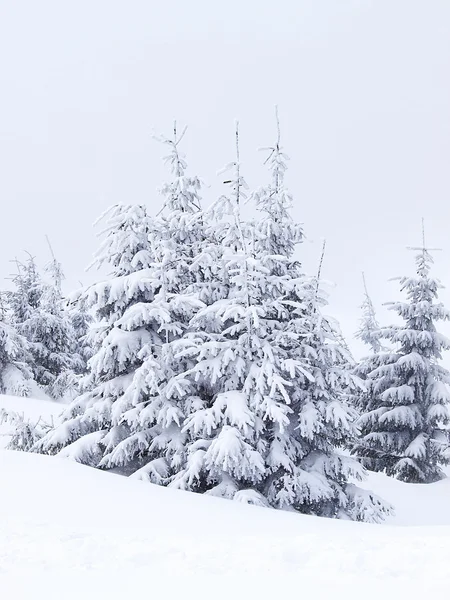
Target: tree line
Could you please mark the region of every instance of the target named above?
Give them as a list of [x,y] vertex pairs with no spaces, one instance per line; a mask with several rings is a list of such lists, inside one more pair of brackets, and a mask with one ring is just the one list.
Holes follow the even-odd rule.
[[[0,383],[2,392],[30,396],[34,383],[55,399],[70,400],[59,424],[35,436],[27,448],[42,453],[63,455],[90,466],[116,470],[156,484],[233,499],[242,502],[330,517],[379,522],[393,509],[388,503],[358,485],[368,470],[382,471],[405,482],[426,483],[443,478],[442,466],[449,464],[449,374],[439,363],[443,351],[450,348],[450,342],[436,330],[435,322],[450,319],[450,314],[438,300],[439,281],[431,277],[432,257],[424,242],[416,251],[416,275],[398,280],[406,299],[389,305],[402,319],[402,324],[381,328],[366,289],[359,337],[368,345],[368,356],[357,362],[353,358],[335,320],[323,314],[328,301],[321,285],[320,273],[306,274],[299,259],[305,232],[291,217],[292,197],[286,185],[288,158],[282,147],[278,117],[275,143],[267,149],[268,181],[256,190],[249,190],[239,156],[239,126],[235,131],[235,157],[225,168],[225,193],[208,205],[204,202],[202,179],[189,173],[180,145],[186,132],[175,129],[171,137],[160,136],[170,177],[161,189],[162,209],[152,216],[144,205],[115,205],[102,216],[103,240],[94,260],[97,266],[108,266],[109,276],[64,300],[61,292],[62,270],[54,257],[47,270],[48,281],[44,284],[31,257],[18,267],[14,291],[5,294],[0,327]],[[243,203],[252,203],[255,216],[249,220],[242,217]]]

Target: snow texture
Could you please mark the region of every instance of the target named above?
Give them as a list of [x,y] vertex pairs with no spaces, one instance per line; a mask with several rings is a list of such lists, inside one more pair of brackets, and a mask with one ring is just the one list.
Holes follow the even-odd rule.
[[421,599],[425,595],[445,598],[450,584],[448,557],[450,553],[450,480],[424,486],[401,483],[382,474],[371,475],[367,485],[397,505],[396,515],[389,518],[386,525],[378,526],[310,517],[183,492],[135,481],[53,457],[0,450],[0,511],[3,517],[0,521],[0,594],[2,598],[55,600],[63,595],[66,600],[138,597],[147,589],[156,597],[197,599],[200,589],[211,589],[216,599],[286,597],[296,590],[320,600],[332,597],[338,600],[393,598]]

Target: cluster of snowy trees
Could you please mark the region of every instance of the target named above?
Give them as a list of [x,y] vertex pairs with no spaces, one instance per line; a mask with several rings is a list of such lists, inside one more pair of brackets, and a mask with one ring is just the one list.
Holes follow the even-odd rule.
[[[239,130],[236,126],[236,157],[227,167],[226,192],[209,206],[204,206],[201,178],[189,174],[180,147],[185,131],[179,135],[175,126],[172,138],[159,138],[166,148],[170,180],[161,189],[162,209],[151,216],[143,205],[113,206],[104,216],[103,243],[95,258],[96,265],[109,267],[110,277],[73,296],[70,306],[62,302],[60,265],[52,260],[49,283],[42,283],[32,260],[21,266],[0,329],[0,378],[4,390],[27,394],[32,379],[58,399],[71,385],[77,394],[66,409],[61,423],[34,442],[32,450],[69,457],[87,465],[116,470],[161,485],[316,515],[379,522],[392,507],[356,484],[365,477],[365,468],[382,471],[408,482],[432,482],[442,477],[441,466],[450,462],[447,426],[450,421],[449,373],[437,363],[450,343],[436,331],[434,323],[450,316],[436,298],[440,283],[430,277],[431,256],[425,246],[417,250],[417,277],[399,280],[407,301],[390,306],[402,317],[404,325],[380,328],[367,292],[359,337],[370,346],[370,355],[356,364],[334,320],[324,315],[326,301],[319,275],[307,275],[296,257],[297,246],[303,242],[303,229],[290,218],[292,198],[284,182],[288,160],[280,145],[280,133],[268,152],[269,182],[251,192],[244,179],[239,156]],[[256,215],[251,221],[242,217],[242,203],[253,203]],[[12,369],[15,388],[7,387]]]
[[438,280],[430,276],[432,257],[423,240],[422,248],[413,248],[416,252],[416,277],[403,277],[399,279],[401,290],[406,293],[407,301],[389,303],[388,307],[400,316],[403,324],[380,328],[367,289],[363,308],[364,312],[359,337],[370,347],[371,353],[357,364],[356,372],[365,382],[365,391],[357,396],[356,405],[360,416],[357,421],[360,437],[353,451],[369,469],[384,472],[406,482],[423,483],[432,482],[443,478],[442,466],[450,463],[449,433],[450,417],[450,373],[439,364],[443,350],[450,349],[450,340],[436,330],[435,322],[450,320],[450,313],[438,299],[438,291],[442,286]]
[[13,278],[14,290],[1,293],[0,334],[0,393],[22,396],[29,396],[40,392],[55,400],[61,400],[77,393],[81,377],[87,371],[87,361],[90,356],[87,334],[91,318],[81,303],[69,306],[62,294],[62,282],[64,277],[60,263],[53,257],[45,269],[45,278],[40,274],[33,257],[29,255],[25,262],[15,261],[16,272]]

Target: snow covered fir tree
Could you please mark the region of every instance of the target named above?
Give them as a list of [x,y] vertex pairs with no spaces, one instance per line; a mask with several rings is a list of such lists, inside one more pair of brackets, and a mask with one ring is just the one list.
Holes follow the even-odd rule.
[[[87,392],[76,398],[67,411],[68,418],[60,430],[42,440],[40,447],[46,451],[56,452],[66,445],[72,457],[88,464],[131,471],[151,460],[155,455],[168,456],[175,465],[183,448],[181,429],[184,415],[175,401],[180,387],[172,378],[185,363],[174,356],[174,350],[194,311],[203,304],[189,288],[198,278],[198,287],[203,288],[202,278],[193,265],[202,237],[202,222],[199,203],[200,179],[185,175],[186,164],[177,147],[183,135],[178,138],[175,129],[174,138],[162,140],[170,148],[167,160],[174,179],[161,190],[165,200],[162,214],[152,219],[143,206],[116,206],[105,215],[108,219],[104,242],[96,258],[96,265],[108,264],[113,276],[107,281],[94,285],[86,292],[84,299],[93,309],[97,318],[93,343],[95,352],[90,362],[90,371],[84,383]],[[150,464],[156,478],[160,476],[161,460]]]
[[[238,124],[235,133],[235,159],[223,169],[222,193],[206,207],[203,195],[208,192],[199,176],[191,175],[181,149],[187,129],[156,137],[165,149],[164,162],[170,175],[159,191],[162,206],[151,214],[144,205],[114,205],[100,217],[102,242],[92,265],[110,271],[104,279],[65,297],[62,289],[63,271],[50,246],[51,260],[41,275],[31,254],[24,262],[18,261],[12,288],[0,295],[0,393],[27,396],[41,393],[68,406],[56,427],[47,423],[34,431],[19,417],[12,447],[66,457],[97,468],[112,470],[163,486],[232,499],[239,502],[334,518],[379,522],[391,511],[389,504],[357,485],[370,469],[413,483],[434,482],[443,476],[442,467],[449,463],[450,375],[439,363],[450,342],[436,330],[435,322],[450,320],[450,314],[438,300],[439,282],[430,276],[432,257],[425,244],[416,250],[417,276],[399,279],[407,299],[390,305],[404,323],[381,329],[363,275],[364,299],[357,338],[367,346],[369,355],[356,363],[336,321],[325,314],[328,302],[321,281],[323,250],[317,275],[307,275],[301,262],[305,231],[291,216],[294,200],[286,185],[288,158],[283,151],[277,114],[277,139],[267,150],[268,183],[251,190],[243,177]],[[250,205],[252,218],[244,217]]]
[[16,262],[18,272],[13,278],[15,289],[8,294],[11,323],[17,332],[26,339],[30,358],[29,363],[33,379],[45,393],[54,399],[61,399],[70,388],[76,385],[76,376],[86,370],[86,362],[77,351],[77,333],[72,324],[62,293],[63,272],[60,264],[53,256],[45,271],[47,280],[43,279],[39,273],[33,257],[29,255],[26,263]]
[[28,365],[31,359],[29,348],[26,339],[17,332],[11,325],[6,322],[4,314],[0,318],[0,393],[21,396],[30,396],[30,381],[32,377],[31,371]]
[[365,345],[369,347],[372,353],[378,353],[382,348],[380,340],[380,327],[376,315],[375,308],[367,288],[365,275],[363,272],[362,276],[364,289],[364,299],[361,307],[362,313],[362,317],[360,320],[360,326],[356,334],[356,338],[362,341]]
[[[160,140],[170,149],[166,160],[173,176],[163,188],[163,211],[151,218],[143,206],[115,206],[109,213],[104,242],[96,258],[97,265],[107,264],[112,271],[110,279],[92,286],[81,296],[97,317],[89,337],[95,349],[82,385],[84,391],[68,406],[63,423],[38,442],[38,451],[66,456],[92,466],[113,469],[163,485],[322,516],[378,521],[390,510],[377,496],[354,485],[365,474],[359,462],[339,450],[354,441],[353,411],[346,400],[362,382],[348,370],[352,362],[333,321],[321,314],[325,301],[318,277],[307,277],[293,254],[304,233],[289,215],[292,199],[284,184],[287,161],[278,141],[270,151],[271,183],[250,195],[241,172],[238,130],[236,134],[237,157],[229,166],[228,191],[204,211],[200,204],[200,179],[186,175],[186,164],[178,149],[181,138],[175,129],[173,138]],[[260,214],[254,221],[244,221],[240,210],[247,195],[255,202]]]
[[[380,326],[378,322],[374,305],[368,292],[365,275],[366,274],[362,273],[362,278],[364,293],[364,298],[360,308],[362,312],[362,316],[360,319],[360,325],[354,337],[359,340],[364,344],[365,348],[364,352],[370,351],[370,354],[366,355],[359,361],[355,365],[352,372],[364,381],[364,388],[356,390],[356,393],[351,395],[349,399],[351,404],[355,407],[357,413],[363,412],[367,412],[371,406],[370,401],[371,394],[369,389],[374,382],[367,376],[373,368],[373,356],[381,351],[383,347],[380,340],[381,334]],[[363,465],[370,468],[371,464],[369,459],[365,458],[360,460]]]
[[[444,476],[441,467],[450,461],[449,443],[447,426],[450,422],[449,393],[450,373],[439,364],[443,350],[450,349],[450,341],[436,330],[435,322],[450,320],[450,314],[438,299],[438,291],[442,287],[439,281],[431,276],[432,257],[423,240],[423,246],[416,249],[416,277],[400,277],[400,287],[407,297],[406,301],[389,303],[389,308],[397,313],[405,323],[374,331],[365,336],[372,346],[374,353],[360,363],[360,371],[364,373],[367,381],[366,391],[359,397],[359,408],[362,413],[358,421],[362,436],[353,450],[371,470],[382,471],[403,481],[415,483],[429,483],[440,479]],[[379,344],[380,337],[386,340],[392,349],[383,349]]]
[[212,225],[215,231],[224,231],[220,246],[227,280],[230,288],[227,296],[198,312],[191,323],[193,348],[187,352],[196,357],[196,365],[183,376],[183,384],[188,380],[189,405],[191,409],[184,428],[189,435],[186,466],[170,480],[170,485],[227,497],[246,502],[293,509],[312,514],[339,516],[346,515],[356,519],[379,519],[383,509],[382,502],[347,483],[349,478],[362,476],[358,462],[339,454],[336,447],[353,438],[351,411],[343,404],[344,389],[357,384],[345,369],[345,353],[332,326],[320,313],[321,296],[317,280],[307,278],[292,256],[296,244],[302,240],[302,229],[294,223],[288,213],[292,200],[284,184],[287,157],[281,151],[278,140],[269,157],[272,182],[254,195],[262,217],[255,223],[241,222],[240,206],[245,197],[246,185],[241,173],[238,148],[236,160],[231,165],[230,194],[219,199],[212,212],[220,217],[228,215],[232,220]]

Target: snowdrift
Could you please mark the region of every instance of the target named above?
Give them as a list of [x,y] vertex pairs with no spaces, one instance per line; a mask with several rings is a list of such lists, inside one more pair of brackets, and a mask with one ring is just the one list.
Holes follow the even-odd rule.
[[[440,526],[401,527],[389,525],[380,526],[328,520],[271,510],[159,487],[91,469],[62,459],[2,450],[0,454],[0,513],[0,598],[85,598],[107,599],[140,597],[195,598],[207,595],[216,598],[280,598],[284,594],[322,598],[375,598],[381,593],[386,598],[419,598],[425,593],[447,593],[449,584],[450,528],[449,510],[439,515],[445,523]],[[427,499],[445,494],[448,502],[449,485],[443,482],[429,487]],[[416,499],[423,521],[429,521],[427,506]],[[403,492],[402,484],[397,491],[399,498]]]
[[[0,599],[91,599],[102,600],[151,598],[184,599],[208,597],[250,600],[264,598],[300,597],[345,599],[402,598],[414,599],[435,593],[447,597],[450,581],[450,479],[428,486],[408,485],[373,473],[365,485],[396,505],[396,515],[383,526],[323,519],[239,504],[235,502],[168,489],[89,468],[60,458],[0,450]],[[56,408],[39,402],[40,410]]]

